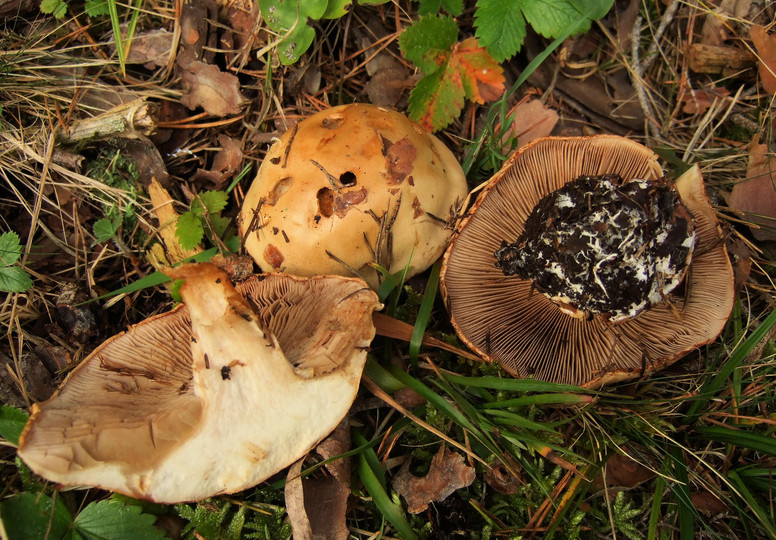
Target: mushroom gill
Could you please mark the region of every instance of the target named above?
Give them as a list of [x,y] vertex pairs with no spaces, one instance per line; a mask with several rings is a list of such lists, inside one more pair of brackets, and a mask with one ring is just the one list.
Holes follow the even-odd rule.
[[513,155],[487,185],[458,229],[445,255],[441,279],[442,292],[455,327],[464,342],[488,361],[497,360],[512,375],[565,383],[593,386],[650,373],[672,362],[685,353],[716,338],[733,307],[732,272],[715,218],[703,188],[703,181],[697,169],[691,169],[675,184],[683,203],[693,216],[697,235],[695,252],[683,286],[638,315],[615,323],[601,315],[578,318],[567,315],[560,306],[534,288],[532,281],[515,276],[506,276],[495,265],[495,255],[504,240],[512,241],[521,235],[526,220],[542,197],[583,175],[618,175],[625,181],[636,179],[656,181],[663,176],[655,154],[637,143],[613,135],[581,138],[544,138],[527,145]]

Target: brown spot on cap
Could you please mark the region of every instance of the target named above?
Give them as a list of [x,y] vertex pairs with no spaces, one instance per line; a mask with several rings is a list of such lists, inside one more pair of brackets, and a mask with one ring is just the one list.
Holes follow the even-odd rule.
[[271,244],[268,244],[264,251],[264,258],[267,263],[271,265],[274,269],[278,269],[281,267],[284,260],[284,257],[278,248]]
[[386,159],[386,166],[390,179],[392,183],[400,184],[413,170],[413,163],[417,155],[417,150],[413,143],[406,137],[386,147],[387,140],[384,139],[384,152]]
[[413,213],[414,211],[413,217],[416,219],[425,213],[421,207],[421,204],[419,200],[416,195],[412,203]]

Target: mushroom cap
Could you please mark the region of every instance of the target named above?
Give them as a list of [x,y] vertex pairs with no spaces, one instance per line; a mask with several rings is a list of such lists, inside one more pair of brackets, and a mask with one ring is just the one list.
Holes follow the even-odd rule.
[[284,134],[269,150],[247,194],[241,210],[240,229],[247,251],[264,271],[280,271],[306,276],[321,274],[359,275],[375,287],[378,283],[378,273],[369,263],[377,263],[392,272],[400,271],[409,263],[412,267],[407,277],[423,271],[441,256],[453,232],[451,225],[466,197],[468,189],[464,173],[452,152],[438,139],[400,113],[366,104],[351,104],[328,109],[305,119]]
[[487,361],[497,360],[512,376],[594,387],[643,375],[664,367],[691,350],[716,339],[728,319],[734,300],[733,275],[716,217],[704,189],[703,180],[696,166],[675,182],[680,198],[695,220],[696,246],[684,284],[660,303],[627,320],[614,323],[602,315],[578,319],[563,312],[562,308],[532,287],[531,281],[507,275],[493,265],[502,240],[510,242],[522,234],[524,223],[541,198],[581,175],[619,174],[625,181],[635,178],[656,181],[663,175],[655,154],[639,144],[620,137],[601,135],[590,137],[537,139],[516,152],[486,186],[461,224],[445,254],[441,276],[441,290],[454,326],[463,341]]
[[370,315],[380,306],[375,294],[359,279],[324,276],[306,279],[282,275],[257,276],[234,288],[225,273],[210,264],[181,266],[169,275],[186,281],[180,290],[186,305],[145,321],[108,340],[79,365],[50,400],[33,406],[31,416],[20,438],[19,456],[37,473],[50,480],[70,486],[86,485],[121,492],[134,497],[168,503],[197,500],[254,486],[301,457],[332,431],[346,414],[356,396],[368,346],[375,334]]

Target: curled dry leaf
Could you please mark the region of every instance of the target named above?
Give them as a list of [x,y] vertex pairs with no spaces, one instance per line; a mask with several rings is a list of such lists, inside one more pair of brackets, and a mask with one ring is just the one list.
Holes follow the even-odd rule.
[[626,488],[631,488],[641,483],[654,478],[655,473],[632,459],[626,455],[617,453],[613,455],[607,460],[605,468],[596,477],[593,481],[593,486],[598,489],[613,488],[613,487]]
[[144,64],[144,68],[151,69],[164,66],[167,64],[173,43],[173,33],[164,28],[160,28],[139,33],[134,36],[132,40],[132,45],[125,61],[129,64]]
[[687,114],[704,114],[715,101],[720,100],[725,100],[729,97],[730,93],[725,87],[713,87],[706,90],[691,90],[685,93],[682,97],[683,106],[682,111]]
[[394,479],[393,484],[394,489],[407,501],[408,512],[416,514],[425,510],[431,502],[443,501],[456,490],[468,486],[475,480],[475,469],[465,464],[463,456],[455,452],[449,451],[443,445],[432,460],[428,473],[423,477],[416,477],[409,472],[409,462],[405,463]]
[[193,61],[182,70],[182,84],[187,93],[181,99],[181,103],[190,109],[194,109],[200,106],[209,114],[216,116],[226,116],[230,114],[239,114],[240,106],[246,99],[240,91],[238,78],[231,74],[222,72],[216,65],[209,65],[199,61]]
[[776,94],[776,35],[769,35],[762,26],[756,25],[751,28],[750,34],[759,58],[759,71],[762,84],[765,91],[772,95]]
[[769,156],[767,145],[760,144],[756,137],[750,146],[749,155],[749,160],[746,179],[736,184],[733,188],[728,199],[728,203],[730,207],[745,214],[746,219],[755,224],[751,228],[753,236],[759,240],[776,240],[776,195],[776,160],[773,156]]
[[215,155],[209,170],[198,169],[191,180],[194,182],[203,180],[211,185],[207,186],[214,190],[222,190],[229,179],[230,180],[239,169],[242,161],[243,154],[240,140],[229,137],[224,134],[218,134],[218,142],[221,148]]

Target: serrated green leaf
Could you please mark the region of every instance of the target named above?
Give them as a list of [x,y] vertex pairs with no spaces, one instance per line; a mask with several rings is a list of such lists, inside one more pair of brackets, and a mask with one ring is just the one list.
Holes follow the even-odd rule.
[[154,527],[156,517],[150,514],[144,514],[139,506],[125,505],[121,501],[112,500],[105,500],[91,503],[73,520],[77,531],[85,540],[134,540],[141,539],[156,540],[162,540],[166,537],[161,530]]
[[431,74],[438,70],[440,66],[446,62],[451,52],[451,48],[457,40],[458,30],[457,24],[452,17],[442,17],[429,16],[421,18],[403,32],[399,38],[399,45],[404,56],[419,68],[423,73]]
[[47,495],[23,492],[4,500],[0,506],[0,517],[8,538],[14,540],[38,540],[43,538],[56,539],[63,538],[68,532],[71,522],[71,516],[59,497],[54,504],[52,498]]
[[358,4],[365,5],[381,5],[389,2],[392,0],[359,0]]
[[11,230],[0,235],[0,265],[9,266],[15,263],[20,258],[22,250],[19,235]]
[[41,12],[53,15],[57,19],[61,19],[66,14],[67,6],[64,0],[42,0],[40,4],[40,8]]
[[107,15],[109,14],[109,8],[107,0],[87,0],[85,3],[84,10],[88,16],[93,18],[95,17]]
[[106,218],[99,219],[93,226],[93,231],[96,243],[100,243],[109,240],[114,237],[117,232],[121,222],[121,216],[116,216],[119,218],[111,220]]
[[17,445],[20,436],[28,418],[28,414],[23,411],[7,405],[0,406],[0,436],[12,444]]
[[409,96],[408,105],[408,111],[409,117],[427,129],[434,131],[444,128],[459,114],[464,104],[465,96],[460,74],[457,69],[449,69],[447,61],[441,68],[420,80]]
[[457,16],[461,14],[463,10],[463,0],[416,0],[419,2],[418,13],[419,16],[432,15],[438,13],[443,7],[450,15]]
[[210,214],[214,215],[220,213],[226,206],[228,202],[228,196],[226,192],[220,191],[205,191],[199,194],[199,198],[194,200],[192,204],[192,211],[194,211],[195,204],[199,204],[201,200],[208,212]]
[[189,211],[181,214],[178,219],[176,225],[176,235],[180,243],[182,248],[186,250],[193,249],[201,242],[204,235],[204,228],[200,218],[194,213]]
[[576,26],[575,32],[581,32],[587,30],[590,25],[590,19],[583,16],[576,7],[567,0],[519,0],[519,4],[528,23],[540,34],[548,38],[558,37],[570,27]]
[[511,57],[519,51],[526,36],[526,25],[520,7],[520,3],[516,1],[506,2],[499,0],[478,0],[475,15],[475,34],[481,45],[485,47],[494,60],[501,62]]
[[29,274],[20,267],[2,267],[0,270],[0,290],[8,292],[23,292],[29,289],[34,285]]
[[210,217],[210,221],[212,225],[213,229],[213,233],[220,238],[228,228],[231,222],[232,221],[228,218],[216,215]]

